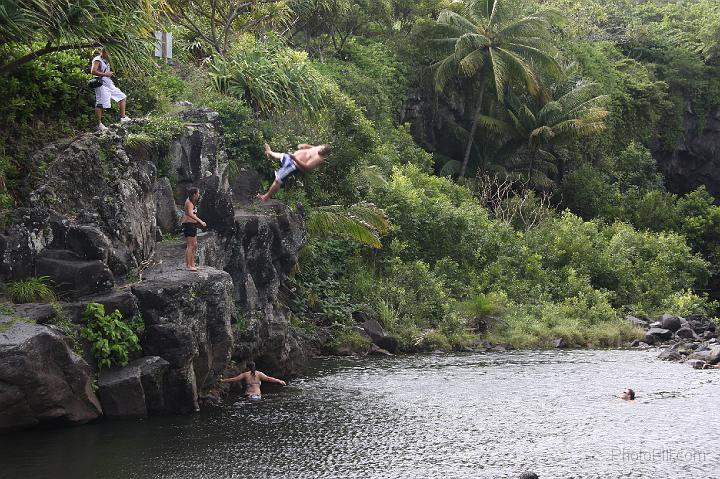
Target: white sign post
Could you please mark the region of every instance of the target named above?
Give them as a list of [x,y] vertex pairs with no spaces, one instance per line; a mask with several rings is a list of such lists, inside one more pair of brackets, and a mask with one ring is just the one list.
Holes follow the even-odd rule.
[[162,58],[166,63],[168,59],[172,59],[172,33],[170,32],[154,31],[155,39],[156,39],[154,53],[155,57]]

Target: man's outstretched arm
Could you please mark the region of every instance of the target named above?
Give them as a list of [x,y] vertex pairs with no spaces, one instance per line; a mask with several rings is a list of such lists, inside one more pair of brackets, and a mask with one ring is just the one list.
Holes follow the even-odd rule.
[[298,149],[309,149],[314,147],[314,145],[308,144],[299,144],[297,145]]

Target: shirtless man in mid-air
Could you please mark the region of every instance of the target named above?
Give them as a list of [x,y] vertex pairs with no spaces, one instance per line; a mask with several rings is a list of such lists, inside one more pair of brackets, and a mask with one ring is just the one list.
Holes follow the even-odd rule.
[[332,149],[331,145],[326,144],[315,146],[308,144],[298,144],[298,150],[293,153],[282,153],[274,152],[266,142],[265,147],[265,153],[269,158],[273,158],[280,161],[280,168],[275,171],[275,179],[268,191],[264,194],[258,194],[257,198],[264,202],[273,197],[280,187],[284,179],[298,172],[305,172],[310,171],[320,165],[327,157],[330,153]]

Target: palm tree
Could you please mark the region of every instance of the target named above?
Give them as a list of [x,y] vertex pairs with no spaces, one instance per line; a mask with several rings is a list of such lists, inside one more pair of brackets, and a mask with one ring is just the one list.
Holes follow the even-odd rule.
[[[505,137],[506,141],[505,150],[512,152],[511,167],[527,168],[528,179],[540,186],[548,186],[551,182],[546,173],[557,169],[561,148],[569,143],[605,129],[604,118],[610,113],[602,106],[607,102],[608,96],[598,94],[600,85],[579,80],[560,84],[537,99],[524,102],[514,94],[508,95],[504,119],[487,115],[478,115],[478,123],[488,130]],[[551,100],[554,95],[557,99]]]
[[499,102],[503,102],[506,88],[512,83],[522,83],[531,95],[535,95],[541,90],[536,64],[552,75],[560,70],[553,56],[555,50],[548,40],[550,27],[559,16],[551,11],[519,17],[518,12],[513,10],[507,0],[470,0],[463,5],[462,14],[449,10],[442,11],[436,21],[448,29],[451,35],[437,40],[442,43],[451,45],[454,49],[449,55],[434,65],[436,90],[441,91],[451,79],[459,77],[479,79],[478,97],[474,110],[470,132],[460,172],[461,177],[465,175],[481,110],[483,106],[483,96],[488,85],[492,86]]
[[110,52],[115,63],[131,68],[147,61],[152,40],[150,34],[155,24],[156,5],[163,5],[161,0],[76,0],[72,2],[57,0],[4,0],[0,6],[0,47],[7,45],[18,46],[24,54],[0,65],[0,75],[11,73],[22,65],[50,53],[61,51],[83,49],[104,45]]

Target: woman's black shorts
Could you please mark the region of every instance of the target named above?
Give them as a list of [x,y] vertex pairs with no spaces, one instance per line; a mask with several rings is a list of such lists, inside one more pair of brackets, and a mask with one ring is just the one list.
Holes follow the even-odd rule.
[[186,237],[196,237],[197,235],[198,224],[196,223],[182,223],[182,227],[183,235]]

